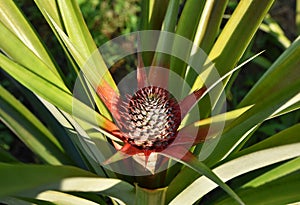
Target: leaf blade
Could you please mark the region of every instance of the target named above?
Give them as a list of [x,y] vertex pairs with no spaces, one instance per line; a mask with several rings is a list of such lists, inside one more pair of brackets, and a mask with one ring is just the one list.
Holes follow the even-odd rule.
[[1,94],[0,97],[1,106],[0,107],[1,120],[5,122],[5,123],[28,147],[44,161],[50,164],[59,165],[63,163],[73,164],[70,160],[65,154],[61,146],[56,139],[52,134],[33,114],[7,91],[2,87],[0,87]]
[[0,177],[2,186],[0,186],[0,197],[13,195],[28,196],[35,196],[36,194],[49,189],[69,192],[73,191],[84,192],[100,192],[120,199],[131,204],[132,200],[134,200],[134,187],[127,183],[118,179],[100,178],[91,173],[74,167],[66,166],[57,166],[35,165],[15,165],[3,163],[0,163]]
[[30,24],[24,17],[13,1],[5,1],[1,0],[0,3],[0,10],[1,22],[21,40],[33,53],[51,69],[56,76],[60,77],[60,72],[53,61],[52,60],[44,46],[41,42],[36,33]]
[[[223,181],[227,181],[233,178],[241,175],[248,172],[282,161],[296,157],[300,155],[300,142],[292,144],[277,147],[263,150],[243,156],[234,160],[232,160],[214,169],[214,171]],[[170,204],[182,204],[183,200],[186,203],[193,203],[212,190],[216,187],[216,184],[211,183],[211,181],[202,175],[201,177],[197,179],[183,191],[180,192],[173,200]],[[197,194],[195,194],[195,190],[197,190]]]
[[[187,151],[184,147],[176,146],[177,147],[169,148],[167,149],[160,153],[160,154],[168,157],[179,162],[192,169],[198,173],[203,175],[210,179],[213,184],[218,185],[240,204],[244,204],[243,202],[235,192],[227,185],[209,168],[203,163],[198,160],[191,152]],[[185,154],[182,158],[182,153],[187,153]]]

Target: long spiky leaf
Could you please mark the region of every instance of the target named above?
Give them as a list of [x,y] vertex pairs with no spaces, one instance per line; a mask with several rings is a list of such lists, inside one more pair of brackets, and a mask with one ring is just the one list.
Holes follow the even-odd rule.
[[[198,160],[191,152],[187,151],[184,147],[180,146],[174,146],[173,148],[169,148],[164,151],[159,154],[161,154],[181,163],[185,165],[199,173],[207,177],[218,185],[225,191],[240,204],[244,204],[243,202],[235,192],[227,185],[210,169],[203,163]],[[183,157],[179,154],[177,153],[186,153]]]

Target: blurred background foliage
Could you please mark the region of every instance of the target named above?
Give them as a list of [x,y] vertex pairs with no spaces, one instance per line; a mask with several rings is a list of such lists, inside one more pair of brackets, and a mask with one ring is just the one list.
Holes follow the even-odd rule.
[[[260,51],[265,50],[264,54],[247,65],[237,73],[235,73],[227,89],[228,110],[234,108],[262,75],[291,42],[300,34],[297,32],[299,25],[296,9],[299,5],[296,6],[296,0],[277,0],[273,7],[261,26],[244,57],[244,59]],[[140,0],[77,0],[90,31],[98,47],[109,40],[120,35],[136,31],[138,27],[140,12]],[[69,63],[62,53],[63,51],[53,33],[32,0],[14,0],[23,11],[37,31],[57,62],[64,71],[67,77],[69,86],[73,84],[76,76],[68,73],[68,67]],[[248,146],[280,131],[300,121],[300,112],[294,112],[265,122],[245,146]],[[21,161],[40,163],[23,144],[14,135],[5,125],[0,124],[0,149],[8,150]],[[17,88],[22,86],[0,71],[1,84],[12,93],[29,108],[32,106],[23,98],[24,93],[20,93]],[[115,78],[134,69],[134,63],[130,58],[117,63],[111,70]],[[238,0],[230,0],[223,21],[224,26],[237,4]],[[181,2],[184,4],[185,0]]]

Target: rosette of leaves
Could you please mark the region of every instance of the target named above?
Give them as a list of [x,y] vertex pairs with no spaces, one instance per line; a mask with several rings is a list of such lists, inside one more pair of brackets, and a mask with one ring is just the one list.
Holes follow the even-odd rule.
[[[165,118],[170,116],[175,124],[171,126],[170,121],[165,121],[169,128],[158,141],[151,141],[149,135],[145,144],[137,139],[132,130],[125,129],[130,139],[116,133],[120,127],[111,117],[113,113],[110,102],[104,90],[117,90],[116,86],[100,54],[97,58],[97,62],[105,76],[105,84],[98,85],[97,113],[80,101],[76,103],[80,112],[73,113],[74,97],[71,89],[72,85],[67,79],[61,67],[55,61],[29,22],[14,2],[1,0],[0,5],[0,49],[0,63],[2,70],[26,88],[20,88],[32,106],[30,110],[1,85],[0,104],[1,119],[43,163],[38,165],[21,163],[4,150],[0,149],[0,198],[3,203],[72,204],[184,204],[203,203],[230,204],[234,203],[247,204],[280,204],[300,201],[298,193],[299,188],[300,148],[299,124],[294,125],[258,143],[245,148],[244,145],[265,121],[299,109],[300,78],[299,74],[300,58],[300,38],[295,40],[266,71],[235,109],[215,116],[210,116],[211,104],[198,91],[204,88],[197,77],[188,75],[189,71],[187,64],[177,59],[154,54],[143,56],[143,61],[147,66],[157,57],[163,63],[168,60],[168,68],[183,78],[192,87],[191,94],[198,100],[192,101],[175,102],[162,88],[150,87],[140,90],[127,105],[162,97],[162,105],[172,105],[161,111],[172,113]],[[173,33],[182,36],[201,48],[218,70],[220,76],[225,76],[222,85],[224,90],[237,64],[246,53],[252,39],[274,1],[241,0],[223,28],[221,23],[228,1],[187,1],[182,4],[179,0],[167,1],[151,1],[143,0],[141,4],[140,30],[159,30]],[[76,136],[88,135],[86,130],[95,128],[97,137],[112,143],[116,139],[121,139],[119,152],[131,155],[140,153],[146,156],[152,152],[159,152],[172,144],[179,126],[178,111],[182,111],[180,107],[197,103],[200,110],[201,120],[183,126],[187,129],[196,129],[203,131],[219,118],[225,119],[225,127],[213,152],[203,162],[198,159],[201,144],[200,140],[187,150],[187,155],[178,158],[172,151],[163,154],[178,163],[163,173],[146,176],[142,179],[129,176],[125,177],[104,168],[98,164],[86,153]],[[88,30],[76,1],[35,0],[36,4],[58,39],[69,63],[68,71],[76,76],[84,67],[85,63],[97,48]],[[191,48],[183,51],[189,57],[193,52]],[[136,113],[134,106],[128,107],[127,112]],[[174,146],[175,151],[182,151],[182,146]],[[219,186],[225,192],[214,189]],[[84,122],[84,128],[78,121]],[[230,180],[230,186],[224,183]],[[143,80],[144,73],[139,73]],[[97,119],[96,123],[92,117]]]

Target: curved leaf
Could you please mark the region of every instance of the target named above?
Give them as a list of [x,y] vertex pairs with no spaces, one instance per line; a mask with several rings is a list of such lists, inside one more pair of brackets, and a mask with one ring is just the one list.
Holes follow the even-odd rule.
[[[299,56],[300,50],[300,38],[298,38],[280,57],[274,64],[272,67],[264,76],[253,89],[254,91],[250,92],[241,105],[255,103],[251,108],[230,124],[226,129],[213,153],[209,158],[207,162],[209,164],[214,164],[232,152],[236,146],[243,141],[246,133],[262,122],[278,112],[286,103],[300,92],[300,75],[299,71],[300,65],[300,60]],[[256,95],[253,95],[256,89]]]
[[[261,96],[266,96],[270,97],[270,96],[274,95],[290,85],[290,82],[299,80],[300,75],[299,73],[300,65],[300,61],[299,57],[300,53],[300,37],[298,37],[292,44],[273,64],[268,70],[248,93],[246,97],[242,101],[239,106],[243,106],[256,103],[261,101]],[[297,90],[300,92],[300,89]],[[298,101],[300,100],[298,97]]]
[[[222,75],[232,69],[242,56],[247,47],[262,21],[264,17],[275,0],[268,0],[264,1],[256,0],[241,0],[238,5],[234,12],[225,26],[209,54],[209,59],[214,62],[216,67],[220,73]],[[240,43],[235,43],[238,41]]]
[[58,205],[97,205],[98,203],[93,202],[86,199],[75,196],[69,194],[56,191],[47,191],[40,193],[36,198],[36,199],[46,201],[51,202]]
[[119,198],[129,204],[133,204],[134,198],[134,187],[127,183],[118,179],[100,178],[91,173],[74,167],[66,166],[24,165],[16,165],[0,163],[0,178],[1,182],[0,191],[0,197],[15,195],[26,196],[32,197],[41,192],[47,190],[55,190],[71,192],[100,192],[113,197]]
[[[56,66],[47,52],[44,46],[39,39],[36,33],[28,21],[24,17],[13,1],[9,1],[1,0],[0,3],[0,21],[24,43],[35,55],[49,67],[57,77],[60,77],[60,71],[58,71]],[[13,50],[13,54],[18,54],[14,48]],[[27,59],[22,55],[21,57],[25,60]]]
[[91,35],[85,23],[79,7],[75,0],[66,1],[60,0],[58,2],[60,14],[61,14],[65,29],[70,40],[79,51],[85,62],[87,62],[92,56],[92,61],[100,71],[101,70],[106,73],[102,77],[106,80],[113,89],[117,89],[116,85],[112,77],[108,71],[105,63],[101,55],[96,53],[97,49],[96,45],[93,40]]
[[253,145],[234,154],[226,160],[228,160],[242,156],[248,154],[256,152],[261,150],[270,148],[278,146],[290,144],[300,142],[300,135],[297,134],[300,132],[300,124],[297,124],[276,134],[260,142]]
[[257,187],[269,182],[274,181],[274,180],[292,173],[298,170],[300,170],[300,159],[299,157],[284,163],[284,164],[277,167],[253,179],[244,185],[242,186],[245,187]]
[[[213,62],[215,66],[218,71],[220,76],[222,76],[233,68],[238,62],[243,55],[255,33],[258,29],[264,17],[275,0],[268,0],[264,1],[256,0],[241,0],[223,29],[213,46],[208,55],[208,59]],[[199,103],[200,112],[204,116],[208,115],[210,109],[206,108],[210,106],[208,98],[207,97]],[[202,82],[199,76],[194,82],[192,90],[196,90]],[[228,81],[229,77],[223,81],[225,86]],[[223,89],[216,91],[221,94]],[[211,102],[213,106],[217,102]]]
[[[8,56],[21,65],[25,67],[48,81],[54,84],[58,87],[65,92],[69,92],[68,88],[66,87],[64,83],[61,79],[60,76],[51,70],[49,66],[44,62],[31,50],[13,33],[0,21],[0,27],[1,31],[0,36],[0,47],[3,52]],[[24,54],[26,54],[26,58],[24,58]],[[6,39],[9,35],[9,40]]]
[[205,53],[209,53],[209,52],[213,45],[220,29],[221,22],[228,2],[228,0],[208,0],[205,4],[197,30],[195,37],[194,43],[200,47]]
[[[296,144],[285,145],[277,147],[267,149],[255,152],[238,158],[230,161],[212,170],[225,182],[233,178],[254,170],[282,161],[290,159],[295,157],[300,156],[300,143],[294,143]],[[212,190],[218,186],[211,182],[207,177],[202,176],[197,179],[190,185],[176,196],[171,202],[170,204],[179,204],[186,203],[191,204],[195,202]]]
[[[250,205],[262,204],[267,205],[276,205],[289,204],[295,202],[300,202],[299,188],[300,190],[300,177],[299,172],[291,175],[263,185],[255,188],[242,189],[237,191],[245,202]],[[216,203],[219,205],[236,204],[234,201],[228,198]]]
[[24,67],[10,60],[2,54],[0,54],[0,61],[1,65],[4,70],[27,88],[54,105],[68,113],[71,114],[73,113],[73,102],[76,102],[76,106],[78,106],[78,111],[75,116],[86,121],[95,126],[97,129],[102,128],[101,130],[105,130],[109,132],[113,131],[117,131],[118,129],[113,123],[106,118],[101,115],[84,104],[73,98],[73,97],[70,93],[66,92],[49,81]]
[[0,86],[0,118],[28,147],[44,161],[48,163],[58,165],[64,163],[66,163],[73,164],[65,154],[61,146],[53,135],[27,108],[16,99],[7,91],[4,88]]
[[[176,34],[184,37],[193,42],[194,36],[195,38],[196,29],[195,25],[197,25],[200,19],[205,3],[205,1],[191,0],[185,2],[176,30]],[[176,58],[171,58],[170,68],[180,76],[184,77],[186,69],[186,63]],[[181,42],[175,40],[174,43],[174,49],[180,49],[180,51],[186,55],[185,59],[189,59],[191,48],[192,50],[192,45],[185,47],[183,51],[181,47]]]
[[[288,145],[289,144],[296,143],[300,142],[300,135],[294,134],[300,132],[300,124],[291,127],[261,142],[241,151],[236,153],[221,162],[226,164],[226,163],[245,155],[257,152],[257,151],[261,151],[265,149],[272,148],[276,148],[276,146]],[[190,169],[184,168],[173,180],[169,186],[168,191],[167,197],[167,201],[169,201],[187,187],[195,181],[200,175],[196,174],[196,172]],[[243,163],[241,159],[240,163]]]
[[[198,173],[203,175],[207,177],[206,179],[209,179],[210,183],[216,186],[219,186],[225,191],[240,204],[244,204],[243,202],[235,192],[219,178],[220,177],[216,174],[209,168],[203,163],[196,158],[191,152],[187,151],[184,147],[180,146],[176,146],[172,148],[170,147],[159,154],[166,156],[174,160],[179,162],[192,169]],[[180,204],[186,203],[188,201],[181,201]],[[187,153],[183,156],[182,158],[182,153]],[[187,204],[191,204],[193,203],[189,203]]]

